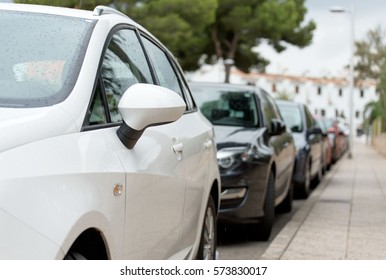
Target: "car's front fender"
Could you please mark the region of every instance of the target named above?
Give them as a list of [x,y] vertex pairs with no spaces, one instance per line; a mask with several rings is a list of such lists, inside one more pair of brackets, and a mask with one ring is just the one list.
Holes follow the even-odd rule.
[[[0,221],[3,236],[18,236],[17,239],[0,238],[0,248],[14,248],[11,258],[39,258],[43,259],[60,258],[65,254],[79,234],[90,228],[95,228],[103,232],[107,242],[114,245],[109,249],[111,256],[118,259],[122,254],[122,248],[113,244],[123,244],[125,200],[125,172],[116,154],[111,152],[110,144],[101,137],[94,134],[104,132],[77,133],[55,137],[31,143],[0,153],[0,161],[2,170],[0,178],[0,209],[2,213]],[[45,252],[41,247],[57,248],[55,254],[49,250]],[[122,188],[122,193],[114,193],[114,187]],[[8,258],[7,254],[1,249],[1,258]],[[29,248],[22,248],[22,243],[30,243]],[[19,232],[15,232],[19,227],[24,229]],[[26,249],[30,254],[26,255]],[[6,224],[12,225],[7,228]]]

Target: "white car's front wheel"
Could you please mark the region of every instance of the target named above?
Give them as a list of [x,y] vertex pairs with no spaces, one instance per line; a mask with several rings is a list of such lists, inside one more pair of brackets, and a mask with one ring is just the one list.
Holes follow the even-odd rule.
[[199,250],[197,256],[197,260],[211,260],[215,259],[216,255],[217,239],[216,241],[217,232],[216,209],[214,201],[210,195],[207,205],[204,221],[201,237]]

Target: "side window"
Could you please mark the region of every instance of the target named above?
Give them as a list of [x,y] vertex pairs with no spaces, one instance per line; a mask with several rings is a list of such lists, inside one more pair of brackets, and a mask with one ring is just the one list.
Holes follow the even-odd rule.
[[271,107],[273,111],[274,118],[278,119],[282,119],[280,112],[274,99],[267,93],[263,91],[265,95],[265,96],[270,104]]
[[100,83],[98,83],[93,99],[90,106],[90,113],[88,123],[88,125],[100,125],[107,124],[108,122],[107,117],[107,113],[104,104],[102,96],[101,88],[100,87]]
[[261,91],[260,97],[261,95],[261,104],[263,108],[262,109],[264,116],[265,121],[265,125],[271,130],[271,123],[272,119],[277,118],[277,116],[274,105],[270,102],[268,95],[265,91],[261,90],[260,93]]
[[315,122],[312,116],[307,107],[305,107],[305,113],[306,121],[307,129],[311,128],[314,124]]
[[118,104],[124,92],[132,85],[136,83],[152,83],[151,73],[144,54],[135,31],[127,29],[120,30],[113,35],[109,43],[104,56],[101,71],[101,75],[109,109],[111,122],[121,122],[122,120],[118,110]]
[[185,100],[190,111],[191,110],[196,108],[196,105],[192,97],[191,92],[188,86],[184,77],[181,69],[178,65],[174,65],[176,70],[177,74],[178,77],[181,82],[181,86],[185,95]]
[[142,37],[145,48],[147,52],[154,67],[156,76],[158,77],[159,83],[162,86],[170,89],[174,91],[183,96],[179,81],[177,76],[165,52],[156,45],[146,38]]

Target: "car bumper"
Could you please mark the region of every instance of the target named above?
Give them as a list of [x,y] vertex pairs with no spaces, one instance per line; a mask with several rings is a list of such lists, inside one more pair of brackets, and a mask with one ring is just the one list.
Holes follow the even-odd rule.
[[263,216],[263,209],[267,183],[266,169],[258,166],[251,166],[243,172],[229,175],[221,174],[221,200],[219,216],[219,220],[223,222],[242,223],[254,222],[259,218]]

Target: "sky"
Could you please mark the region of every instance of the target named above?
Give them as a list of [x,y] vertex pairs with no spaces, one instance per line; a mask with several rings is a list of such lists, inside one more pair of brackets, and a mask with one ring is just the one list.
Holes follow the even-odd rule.
[[[351,13],[331,13],[329,8],[339,6],[349,11],[354,6],[354,36],[355,40],[364,40],[368,31],[375,28],[379,25],[386,29],[386,22],[385,18],[386,8],[386,0],[306,0],[305,4],[308,10],[305,21],[315,20],[317,27],[314,33],[312,45],[301,49],[293,46],[288,46],[286,50],[281,53],[277,53],[270,47],[264,44],[259,46],[258,49],[262,55],[271,61],[266,70],[268,73],[311,76],[316,77],[334,77],[345,76],[347,72],[344,66],[348,66],[350,61],[350,43]],[[11,0],[0,0],[0,2],[11,2]]]
[[279,54],[267,46],[260,46],[258,49],[262,55],[271,61],[265,72],[278,74],[281,73],[292,75],[302,75],[316,77],[338,77],[346,75],[347,71],[344,67],[349,65],[350,60],[351,24],[351,13],[331,13],[330,8],[339,6],[349,11],[354,6],[354,37],[356,41],[361,40],[365,40],[367,32],[375,28],[380,25],[386,30],[386,22],[385,18],[386,8],[386,0],[306,0],[305,4],[308,10],[306,18],[306,22],[312,19],[316,22],[317,27],[314,33],[313,41],[311,45],[302,49],[296,47],[290,46],[283,52]]

